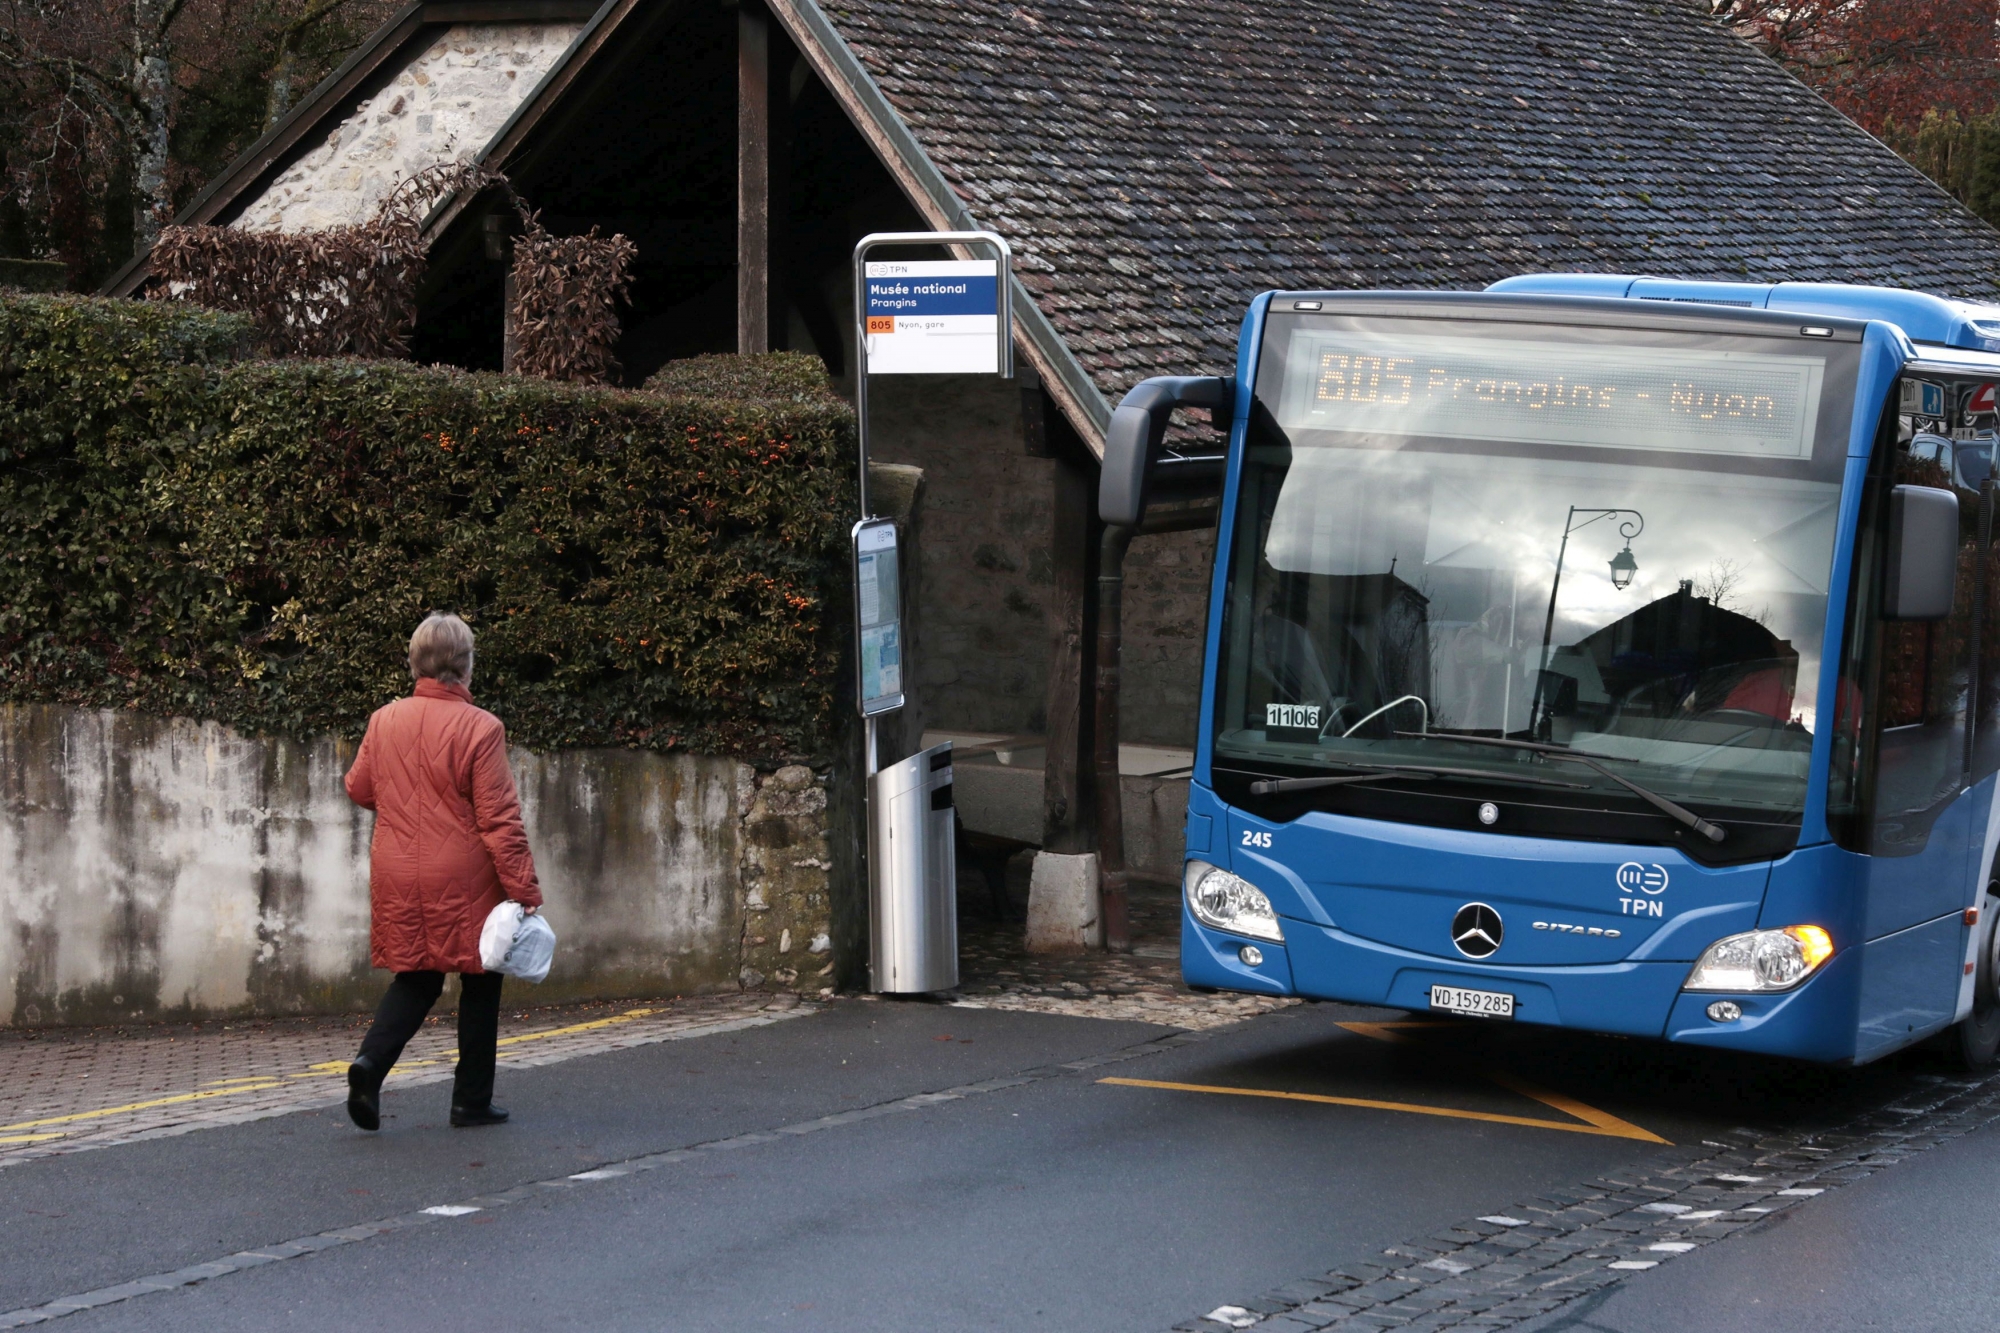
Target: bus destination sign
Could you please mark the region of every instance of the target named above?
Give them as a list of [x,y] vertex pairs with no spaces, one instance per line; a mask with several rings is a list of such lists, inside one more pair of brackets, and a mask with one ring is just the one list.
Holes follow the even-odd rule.
[[865,263],[867,367],[871,374],[1000,373],[998,264],[993,260],[948,261],[874,262]]
[[1449,337],[1306,330],[1297,331],[1288,350],[1284,427],[1384,435],[1473,439],[1800,460],[1811,456],[1824,370],[1824,358],[1812,355]]

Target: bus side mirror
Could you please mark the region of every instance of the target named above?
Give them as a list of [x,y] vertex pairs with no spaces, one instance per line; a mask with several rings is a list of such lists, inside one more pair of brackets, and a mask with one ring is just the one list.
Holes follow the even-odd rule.
[[1099,495],[1099,517],[1108,525],[1138,528],[1144,516],[1148,497],[1158,473],[1174,463],[1159,456],[1173,409],[1189,405],[1223,411],[1233,406],[1235,381],[1219,377],[1156,377],[1141,382],[1125,395],[1113,413],[1106,432]]
[[1949,617],[1954,600],[1959,538],[1958,499],[1954,492],[1932,487],[1896,485],[1889,496],[1888,563],[1882,613],[1887,620],[1932,621]]

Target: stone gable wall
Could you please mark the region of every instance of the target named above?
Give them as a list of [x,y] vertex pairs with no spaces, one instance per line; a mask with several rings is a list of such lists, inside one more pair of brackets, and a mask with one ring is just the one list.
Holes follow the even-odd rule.
[[399,182],[429,165],[471,159],[487,145],[580,31],[581,24],[481,24],[456,24],[354,111],[322,144],[286,169],[245,209],[235,225],[249,229],[299,233],[366,222]]

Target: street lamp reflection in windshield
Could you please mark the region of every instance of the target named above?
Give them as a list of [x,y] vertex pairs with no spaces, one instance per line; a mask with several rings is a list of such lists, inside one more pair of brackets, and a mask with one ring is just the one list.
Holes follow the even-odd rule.
[[[1615,589],[1622,591],[1629,589],[1638,567],[1629,543],[1644,531],[1645,519],[1638,510],[1626,508],[1584,508],[1570,506],[1564,527],[1550,593],[1529,721],[1531,733],[1546,739],[1550,719],[1543,712],[1543,693],[1550,662],[1553,621],[1568,541],[1571,534],[1598,521],[1624,515],[1632,516],[1619,523],[1618,530],[1626,545],[1609,562],[1611,580]],[[1581,523],[1577,522],[1578,515],[1590,515]]]

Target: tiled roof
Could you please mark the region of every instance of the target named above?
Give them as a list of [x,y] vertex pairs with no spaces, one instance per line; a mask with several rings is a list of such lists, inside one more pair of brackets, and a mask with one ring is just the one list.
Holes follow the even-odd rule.
[[820,0],[822,9],[978,220],[1010,238],[1025,285],[1107,397],[1149,374],[1229,370],[1239,318],[1254,293],[1272,287],[1474,287],[1525,270],[1592,270],[1722,279],[1860,281],[1976,297],[2000,293],[2000,236],[1760,54],[1672,0],[1538,0]]

